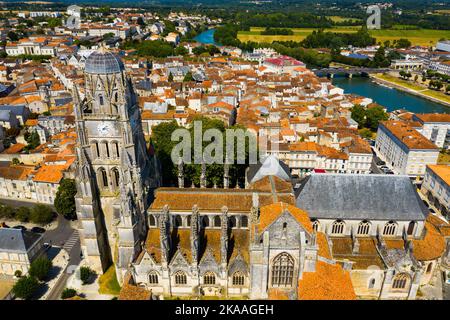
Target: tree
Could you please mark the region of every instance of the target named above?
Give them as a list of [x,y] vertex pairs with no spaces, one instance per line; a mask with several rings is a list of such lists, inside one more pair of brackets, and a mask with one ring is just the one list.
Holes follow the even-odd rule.
[[61,299],[68,299],[76,296],[77,295],[77,291],[75,289],[69,288],[65,288],[61,294]]
[[76,217],[75,196],[77,192],[75,181],[72,179],[63,179],[60,184],[58,188],[54,202],[55,207],[57,212],[65,217],[65,218],[73,220],[77,218]]
[[19,40],[19,36],[14,31],[10,31],[7,33],[7,37],[8,37],[10,41],[14,42]]
[[366,128],[361,128],[363,129],[359,130],[359,134],[364,138],[367,139],[371,139],[373,135],[372,131],[370,129]]
[[169,73],[168,80],[168,82],[173,82],[174,80],[173,74],[171,73]]
[[31,208],[30,221],[34,223],[44,224],[48,223],[52,221],[54,216],[52,209],[48,206],[41,204],[37,204]]
[[411,42],[407,39],[402,38],[395,41],[395,47],[398,49],[403,48],[407,48],[411,47]]
[[25,137],[28,144],[24,149],[28,150],[27,151],[35,149],[36,147],[40,145],[40,137],[36,130],[33,131],[33,132]]
[[22,275],[22,271],[20,270],[16,270],[14,274],[14,275],[16,278],[20,278]]
[[449,93],[450,91],[450,85],[447,85],[445,89],[446,93]]
[[36,278],[35,278],[31,276],[27,276],[19,279],[14,285],[12,289],[13,294],[17,297],[21,299],[30,299],[39,286],[39,283]]
[[179,55],[184,56],[188,54],[189,53],[187,49],[183,46],[179,46],[175,48],[174,53],[175,55]]
[[93,274],[95,274],[95,272],[93,270],[86,266],[82,266],[80,269],[80,279],[84,285],[85,284],[88,283],[88,282]]
[[17,158],[13,158],[12,161],[12,165],[19,165],[20,163],[19,159]]
[[366,112],[364,107],[360,105],[355,105],[351,110],[351,118],[357,122],[359,127],[362,128],[365,126],[366,118]]
[[144,27],[146,24],[143,18],[142,17],[138,17],[137,22],[140,26]]
[[375,107],[368,108],[366,111],[366,127],[367,127],[373,131],[376,131],[378,127],[380,121],[384,121],[388,120],[389,116],[384,110],[383,107],[379,106],[373,106]]
[[21,222],[26,222],[29,220],[30,214],[30,209],[27,207],[20,207],[16,210],[15,217],[15,218]]
[[0,217],[8,219],[13,219],[15,216],[15,210],[13,207],[6,205],[1,205],[0,208]]
[[52,267],[52,262],[46,257],[39,257],[31,263],[29,271],[30,276],[34,277],[42,281],[46,278],[48,274]]
[[193,81],[193,76],[191,72],[189,72],[191,71],[187,72],[183,80],[183,82],[186,82]]

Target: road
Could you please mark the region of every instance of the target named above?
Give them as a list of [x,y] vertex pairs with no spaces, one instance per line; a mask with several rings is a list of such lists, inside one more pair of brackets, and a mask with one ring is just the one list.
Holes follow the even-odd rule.
[[[60,278],[51,290],[50,294],[48,295],[47,300],[59,300],[63,291],[66,287],[67,281],[72,273],[68,273],[68,268],[61,270],[62,274]],[[72,272],[76,269],[71,266],[78,266],[81,261],[80,255],[81,249],[79,239],[70,251],[69,256],[69,265],[68,263],[69,270],[72,270]]]

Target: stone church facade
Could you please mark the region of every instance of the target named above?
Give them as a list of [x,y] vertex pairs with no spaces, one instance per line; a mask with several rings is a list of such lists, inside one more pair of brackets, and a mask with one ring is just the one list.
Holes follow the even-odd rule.
[[157,298],[165,296],[213,296],[258,299],[414,299],[421,285],[429,283],[440,266],[445,250],[445,238],[450,235],[448,226],[424,209],[415,189],[407,177],[395,176],[314,174],[294,185],[288,166],[273,156],[268,156],[259,164],[248,167],[245,186],[230,187],[227,166],[224,171],[224,188],[207,188],[206,169],[203,164],[200,187],[184,188],[183,165],[179,164],[179,188],[160,188],[158,163],[148,148],[143,135],[140,112],[130,78],[126,75],[122,61],[110,52],[97,51],[86,59],[84,97],[78,93],[82,88],[73,88],[77,136],[77,186],[76,205],[82,249],[87,264],[102,274],[114,263],[119,281],[130,292],[136,290]]
[[125,73],[122,61],[110,52],[99,51],[91,54],[86,61],[84,99],[80,99],[79,88],[75,86],[74,93],[76,128],[78,137],[77,146],[77,185],[76,206],[80,228],[82,251],[89,265],[99,272],[104,272],[113,262],[116,268],[120,280],[125,270],[141,251],[141,244],[146,235],[147,228],[145,211],[152,199],[152,189],[158,186],[157,161],[151,157],[142,133],[140,112],[130,79]]

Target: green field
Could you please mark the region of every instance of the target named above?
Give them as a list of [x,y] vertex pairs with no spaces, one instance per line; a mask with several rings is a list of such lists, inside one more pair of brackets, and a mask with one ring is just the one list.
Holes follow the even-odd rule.
[[337,22],[352,21],[350,22],[357,21],[361,21],[361,19],[357,18],[351,18],[339,16],[328,16],[327,18],[331,19],[333,22]]
[[[394,27],[396,29],[382,30],[370,30],[371,35],[377,39],[377,42],[383,42],[387,40],[391,41],[402,38],[406,38],[410,40],[413,45],[420,45],[424,46],[435,45],[437,41],[443,38],[450,39],[450,30],[411,29],[411,26],[405,26],[399,25]],[[265,29],[261,27],[253,27],[248,31],[240,31],[238,34],[238,38],[242,41],[268,42],[279,41],[301,41],[308,35],[318,29],[310,28],[294,28],[290,29],[295,33],[292,35],[261,35],[260,32]],[[352,33],[357,31],[361,27],[357,26],[347,26],[345,27],[338,27],[327,29],[324,31],[346,33]]]

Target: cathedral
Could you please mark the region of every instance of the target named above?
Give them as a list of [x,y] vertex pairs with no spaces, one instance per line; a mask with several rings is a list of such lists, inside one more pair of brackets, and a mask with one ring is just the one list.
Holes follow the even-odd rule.
[[160,187],[159,165],[144,139],[140,113],[133,87],[120,58],[108,52],[98,51],[88,57],[85,68],[85,89],[75,88],[74,95],[77,135],[77,186],[76,205],[83,253],[87,264],[101,273],[114,264],[122,290],[120,299],[179,297],[194,298],[213,296],[222,298],[261,299],[416,299],[422,285],[430,283],[443,261],[450,262],[446,240],[450,235],[450,226],[425,208],[408,176],[333,174],[312,174],[301,181],[293,180],[288,166],[273,156],[267,156],[262,162],[247,169],[244,187],[230,181],[225,165],[223,177],[223,188],[208,188],[203,164],[200,186],[185,187],[182,162],[178,166],[178,187]]
[[77,185],[76,206],[80,227],[82,249],[89,265],[99,272],[103,272],[114,263],[120,280],[123,272],[141,251],[142,240],[145,239],[147,229],[145,212],[152,200],[153,189],[159,186],[158,163],[149,150],[142,131],[140,111],[130,78],[126,75],[122,61],[112,53],[100,50],[91,54],[85,63],[85,85],[83,97],[76,86],[74,92],[76,127],[78,137],[77,146]]

